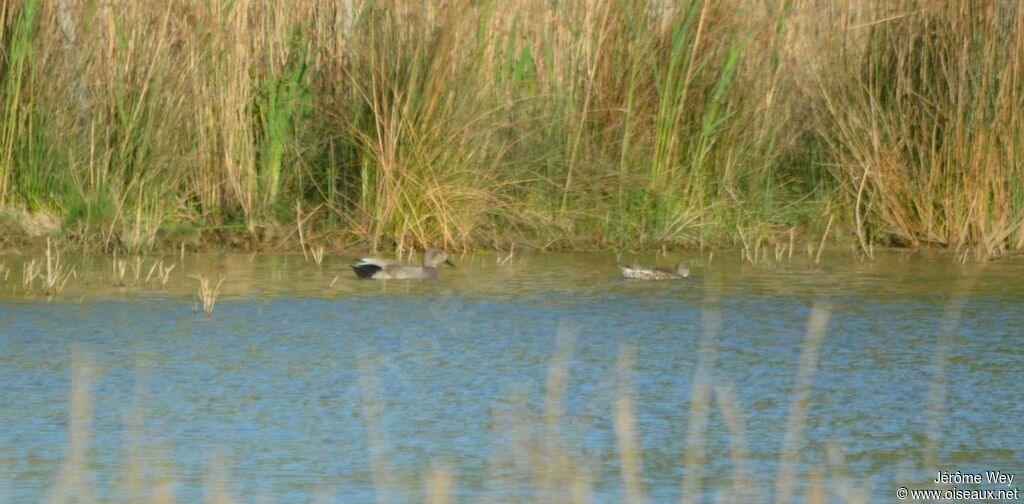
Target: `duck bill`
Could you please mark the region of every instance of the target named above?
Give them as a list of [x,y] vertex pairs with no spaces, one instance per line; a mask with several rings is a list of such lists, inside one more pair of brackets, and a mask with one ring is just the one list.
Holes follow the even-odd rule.
[[449,266],[454,268],[455,266],[455,265],[450,259],[446,259],[443,264],[447,264]]

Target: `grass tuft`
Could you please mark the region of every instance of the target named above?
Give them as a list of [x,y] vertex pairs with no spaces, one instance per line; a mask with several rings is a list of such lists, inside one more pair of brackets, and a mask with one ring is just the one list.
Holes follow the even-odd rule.
[[199,274],[190,276],[197,280],[199,284],[198,302],[201,302],[204,314],[209,319],[212,315],[217,298],[220,293],[220,288],[225,278],[221,277],[215,286],[211,287],[209,278]]

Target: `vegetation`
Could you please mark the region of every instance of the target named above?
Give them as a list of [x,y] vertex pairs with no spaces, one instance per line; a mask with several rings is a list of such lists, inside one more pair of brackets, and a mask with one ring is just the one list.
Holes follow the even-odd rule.
[[1024,9],[1015,1],[770,0],[765,2],[688,0],[500,1],[144,0],[129,2],[12,0],[0,6],[0,241],[17,237],[19,215],[52,215],[64,241],[90,248],[137,253],[154,247],[213,244],[259,247],[297,246],[296,228],[312,246],[361,244],[372,249],[442,246],[454,249],[519,244],[541,247],[700,246],[791,247],[793,233],[816,243],[829,222],[869,254],[876,244],[977,247],[994,254],[1024,247],[1024,129],[1019,112],[1024,104]]

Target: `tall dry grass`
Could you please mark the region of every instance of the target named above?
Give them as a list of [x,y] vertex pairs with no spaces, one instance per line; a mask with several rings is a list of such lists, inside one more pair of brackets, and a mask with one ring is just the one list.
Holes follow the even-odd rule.
[[824,39],[828,49],[819,55],[817,82],[822,105],[821,133],[828,145],[835,176],[847,194],[853,224],[862,247],[884,240],[911,245],[930,243],[953,247],[978,246],[994,254],[1024,246],[1022,211],[1024,207],[1024,135],[1020,111],[1024,105],[1024,9],[1015,1],[866,2],[857,9],[838,10],[823,21],[841,28]]
[[[11,0],[0,7],[0,204],[57,213],[70,239],[103,249],[141,250],[194,238],[253,246],[277,246],[292,240],[295,219],[307,220],[316,241],[361,242],[370,248],[469,247],[519,241],[539,246],[714,245],[741,243],[754,250],[781,244],[793,228],[817,232],[834,213],[867,251],[874,242],[979,245],[995,253],[1024,245],[1020,219],[1020,92],[1021,10],[1014,1],[893,3],[876,0],[676,1],[637,0],[473,2],[468,0],[380,1],[277,0],[69,1]],[[296,202],[311,213],[297,217]]]

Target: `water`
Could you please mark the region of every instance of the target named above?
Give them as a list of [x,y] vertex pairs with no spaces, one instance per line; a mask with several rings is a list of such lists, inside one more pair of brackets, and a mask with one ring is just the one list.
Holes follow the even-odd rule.
[[[1008,470],[1024,480],[1024,409],[1018,388],[1024,381],[1024,259],[961,264],[946,256],[888,253],[871,263],[827,254],[820,268],[808,268],[806,258],[755,268],[734,257],[696,258],[691,279],[654,283],[619,281],[613,256],[605,254],[522,255],[500,266],[492,255],[463,258],[438,281],[426,283],[355,281],[342,258],[328,258],[321,269],[291,255],[164,257],[177,265],[164,289],[143,280],[153,260],[143,262],[137,282],[130,266],[119,288],[108,258],[75,259],[77,276],[52,300],[22,293],[19,258],[5,258],[13,273],[0,287],[0,502],[39,502],[58,487],[61,465],[68,462],[72,362],[92,364],[85,483],[102,502],[126,493],[129,469],[171,477],[178,502],[198,502],[220,481],[245,500],[373,502],[374,461],[385,469],[386,494],[403,501],[422,501],[425,476],[440,464],[454,475],[457,501],[545,499],[533,492],[545,450],[545,392],[559,343],[569,344],[562,418],[554,429],[557,445],[589,476],[595,502],[616,502],[625,498],[614,421],[617,359],[625,347],[636,351],[631,376],[644,491],[653,502],[677,501],[681,496],[694,377],[699,362],[705,306],[717,307],[721,323],[709,368],[712,385],[735,388],[756,501],[771,500],[812,305],[827,303],[832,315],[813,370],[811,395],[800,439],[796,487],[802,496],[811,472],[824,470],[827,492],[837,493],[847,474],[858,490],[888,501],[898,485],[927,488],[936,471]],[[717,402],[712,401],[703,442],[708,460],[701,466],[705,499],[732,486],[734,436]],[[226,279],[212,319],[193,312],[197,273]],[[942,332],[943,320],[955,322],[955,331]]]

